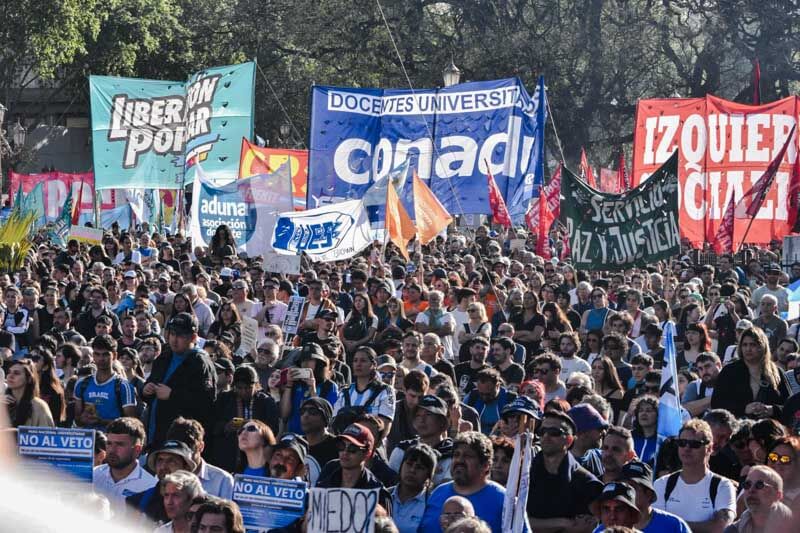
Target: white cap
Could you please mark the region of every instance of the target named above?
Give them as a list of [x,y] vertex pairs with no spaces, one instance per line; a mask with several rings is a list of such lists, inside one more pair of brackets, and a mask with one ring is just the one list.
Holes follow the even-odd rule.
[[231,268],[227,267],[223,267],[220,272],[220,276],[223,277],[233,277],[233,272]]
[[131,270],[124,272],[124,277],[127,278],[136,278],[137,276],[136,272],[132,270]]

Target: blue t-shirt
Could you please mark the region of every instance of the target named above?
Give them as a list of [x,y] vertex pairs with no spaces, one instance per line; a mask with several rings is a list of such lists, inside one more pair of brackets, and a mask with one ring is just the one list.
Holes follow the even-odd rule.
[[[473,494],[464,497],[473,504],[476,516],[487,523],[491,528],[493,533],[502,533],[502,516],[505,493],[505,488],[489,480],[484,488]],[[438,486],[431,494],[419,530],[428,533],[442,533],[439,520],[444,503],[449,497],[460,495],[455,492],[453,481]]]
[[[300,435],[304,435],[300,423],[300,407],[304,401],[310,397],[307,385],[303,384],[295,384],[292,393],[292,406],[291,413],[287,425],[287,431]],[[317,384],[317,395],[326,399],[333,407],[336,403],[338,398],[338,388],[336,384],[332,382],[326,395],[321,395],[322,385]]]
[[[691,533],[691,530],[686,522],[678,516],[655,508],[651,508],[651,518],[647,525],[641,531],[644,533]],[[605,527],[601,523],[592,533],[598,533],[604,531]]]
[[[136,405],[134,388],[127,380],[116,375],[102,383],[98,383],[94,375],[85,378],[78,383],[75,389],[79,394],[84,406],[94,403],[97,415],[103,420],[112,420],[124,416],[119,406],[126,407]],[[105,429],[104,425],[98,425],[92,429]],[[122,398],[117,399],[117,390],[118,388]],[[114,383],[119,379],[119,387]]]

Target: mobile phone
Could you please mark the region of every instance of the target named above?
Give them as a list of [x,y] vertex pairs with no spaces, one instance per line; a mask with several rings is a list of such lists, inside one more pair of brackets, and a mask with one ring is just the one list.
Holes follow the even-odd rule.
[[408,263],[406,267],[406,272],[410,274],[416,272],[416,268],[415,264],[411,263]]
[[307,368],[297,368],[293,369],[293,379],[300,380],[307,379],[311,378],[312,373],[311,369]]

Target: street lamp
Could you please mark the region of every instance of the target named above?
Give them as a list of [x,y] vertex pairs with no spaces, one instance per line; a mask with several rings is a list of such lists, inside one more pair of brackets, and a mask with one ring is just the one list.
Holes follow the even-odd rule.
[[19,118],[17,118],[17,122],[11,127],[11,134],[14,146],[18,150],[24,147],[26,138],[27,131],[25,127],[21,124]]
[[461,71],[454,63],[452,57],[450,62],[444,69],[442,74],[445,87],[449,87],[458,84],[460,80],[461,75]]

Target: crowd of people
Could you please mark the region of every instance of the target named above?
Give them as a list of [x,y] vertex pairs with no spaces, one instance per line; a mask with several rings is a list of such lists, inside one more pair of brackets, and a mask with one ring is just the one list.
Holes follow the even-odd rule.
[[[3,306],[0,333],[5,406],[11,426],[76,427],[96,430],[94,490],[110,521],[122,516],[156,532],[244,532],[243,516],[233,498],[234,474],[306,481],[309,487],[379,489],[374,530],[413,533],[501,532],[509,479],[527,478],[526,530],[548,532],[641,531],[648,533],[797,531],[800,514],[800,327],[787,319],[790,283],[800,278],[800,263],[781,268],[780,246],[747,250],[743,257],[722,256],[705,265],[688,255],[626,271],[583,271],[569,262],[533,255],[535,236],[522,231],[494,231],[485,225],[472,230],[454,230],[404,259],[391,244],[375,246],[351,260],[303,265],[301,274],[268,273],[260,259],[238,254],[230,229],[221,225],[208,248],[193,247],[181,234],[165,236],[146,227],[129,233],[107,232],[101,244],[90,246],[71,240],[64,250],[41,240],[19,271],[0,275]],[[658,434],[665,324],[674,323],[682,427],[677,435]],[[529,433],[530,472],[510,472],[517,437]],[[277,532],[305,531],[303,516]],[[299,315],[290,316],[295,296],[304,298]]]

